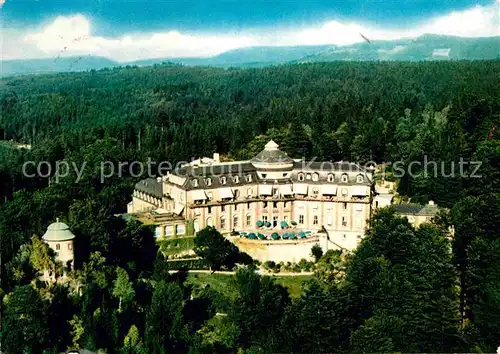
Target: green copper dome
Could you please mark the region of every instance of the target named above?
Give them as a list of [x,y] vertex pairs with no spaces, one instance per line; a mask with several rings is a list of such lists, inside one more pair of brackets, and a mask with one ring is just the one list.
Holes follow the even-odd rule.
[[66,241],[74,239],[75,235],[70,231],[69,226],[64,223],[57,221],[49,226],[46,233],[44,235],[42,240],[52,242],[62,241]]

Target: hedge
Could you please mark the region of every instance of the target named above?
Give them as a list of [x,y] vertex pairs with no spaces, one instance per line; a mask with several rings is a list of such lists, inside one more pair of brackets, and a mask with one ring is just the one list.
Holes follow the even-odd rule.
[[165,261],[167,270],[179,270],[185,268],[191,270],[196,270],[209,269],[209,265],[208,264],[205,260],[201,259],[183,259],[179,260]]

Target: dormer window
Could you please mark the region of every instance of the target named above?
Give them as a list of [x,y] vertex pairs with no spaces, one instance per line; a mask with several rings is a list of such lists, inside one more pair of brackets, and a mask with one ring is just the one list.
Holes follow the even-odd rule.
[[198,187],[198,180],[197,179],[193,179],[192,182],[192,186],[194,187]]
[[363,183],[364,181],[364,179],[363,175],[358,175],[356,179],[357,183]]
[[205,181],[205,183],[207,186],[211,186],[212,182],[211,178],[207,178]]
[[341,178],[341,180],[343,183],[347,183],[348,181],[348,176],[347,174],[343,174]]
[[304,174],[303,173],[299,173],[298,176],[298,180],[300,181],[304,181]]
[[221,177],[220,179],[220,183],[224,185],[225,185],[227,181],[226,177]]
[[327,182],[334,182],[334,175],[332,174],[328,174],[327,180],[329,181]]
[[250,174],[246,176],[246,181],[248,182],[252,182],[252,174],[251,176]]
[[239,176],[234,176],[233,179],[234,184],[235,183],[239,183]]
[[315,172],[312,176],[312,181],[317,182],[319,179],[319,175],[316,173]]
[[311,174],[309,173],[306,174],[306,179],[309,180],[311,180]]

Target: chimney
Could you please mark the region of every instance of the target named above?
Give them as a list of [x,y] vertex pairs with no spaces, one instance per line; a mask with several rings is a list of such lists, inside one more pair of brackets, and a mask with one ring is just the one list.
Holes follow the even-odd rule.
[[213,160],[217,163],[221,162],[220,161],[220,154],[218,153],[214,153],[213,156]]

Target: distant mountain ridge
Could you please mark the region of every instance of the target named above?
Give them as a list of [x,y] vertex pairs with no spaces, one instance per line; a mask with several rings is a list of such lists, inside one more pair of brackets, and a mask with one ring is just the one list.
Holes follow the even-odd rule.
[[423,35],[419,37],[387,41],[369,39],[365,42],[346,46],[324,45],[313,46],[265,47],[250,47],[231,50],[212,57],[188,58],[168,58],[148,59],[122,63],[103,57],[91,56],[69,57],[50,59],[9,60],[0,62],[0,76],[28,74],[65,72],[74,72],[126,66],[148,66],[168,62],[191,66],[242,67],[261,67],[291,63],[324,62],[342,60],[360,61],[383,60],[410,61],[437,60],[492,60],[500,58],[500,37],[468,38],[451,36],[431,35]]

